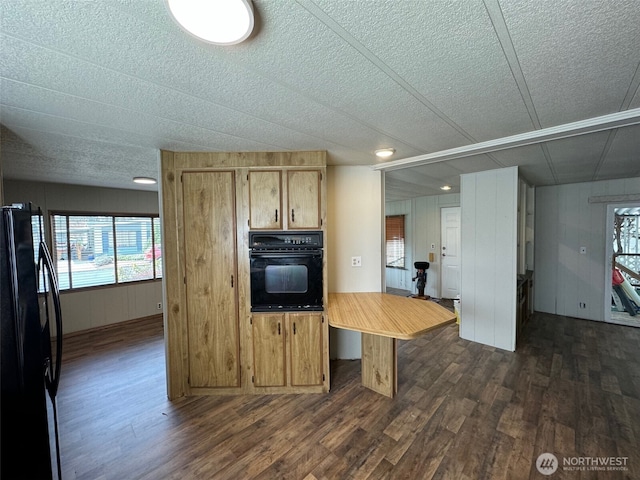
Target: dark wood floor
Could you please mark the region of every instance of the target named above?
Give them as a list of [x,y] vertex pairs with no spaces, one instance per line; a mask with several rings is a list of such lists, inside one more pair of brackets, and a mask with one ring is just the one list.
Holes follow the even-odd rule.
[[[65,340],[63,369],[58,401],[64,479],[320,479],[517,479],[540,478],[565,479],[640,479],[640,329],[547,315],[535,314],[516,354],[461,340],[455,324],[399,346],[399,393],[391,400],[360,386],[360,361],[332,361],[332,390],[326,395],[191,397],[171,402],[166,399],[162,324],[157,320],[148,320],[106,330],[73,336]],[[554,453],[558,459],[580,457],[628,457],[625,471],[559,471],[548,477],[537,472],[535,460],[543,452]]]

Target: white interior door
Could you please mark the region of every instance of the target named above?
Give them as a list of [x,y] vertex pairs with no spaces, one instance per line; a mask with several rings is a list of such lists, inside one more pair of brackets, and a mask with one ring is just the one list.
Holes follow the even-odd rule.
[[441,298],[456,298],[460,293],[460,227],[461,211],[460,207],[447,207],[441,209],[441,283],[442,287]]

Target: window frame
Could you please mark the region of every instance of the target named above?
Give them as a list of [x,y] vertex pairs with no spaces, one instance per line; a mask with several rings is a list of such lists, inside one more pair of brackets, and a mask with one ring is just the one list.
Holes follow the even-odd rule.
[[[155,258],[156,249],[160,247],[161,253],[163,244],[160,217],[159,213],[122,213],[87,211],[50,210],[47,214],[48,231],[47,239],[49,243],[59,284],[68,284],[70,287],[60,288],[60,294],[75,292],[132,285],[149,282],[163,281],[162,269],[157,266],[158,259],[163,257]],[[71,266],[71,244],[70,217],[104,217],[109,219],[113,246],[114,279],[113,283],[104,283],[93,285],[86,285],[78,287],[73,287],[73,272]],[[150,225],[151,250],[154,257],[152,261],[152,278],[148,278],[124,281],[119,279],[116,224],[119,218],[138,218],[148,220]],[[55,216],[64,218],[64,233],[66,240],[65,262],[68,262],[68,271],[61,273],[68,276],[68,281],[64,283],[60,282],[60,272],[56,238],[58,234],[55,228]],[[160,240],[156,243],[159,234]]]
[[[385,215],[385,268],[393,268],[406,270],[406,254],[405,250],[406,246],[406,214],[396,214],[392,215]],[[402,265],[391,265],[389,261],[390,259],[390,248],[394,249],[397,258],[402,260]],[[401,252],[398,247],[390,246],[390,242],[397,242],[401,241]],[[402,220],[395,225],[389,225],[390,220]],[[394,236],[398,238],[390,238],[390,234]],[[390,232],[390,228],[394,229]]]

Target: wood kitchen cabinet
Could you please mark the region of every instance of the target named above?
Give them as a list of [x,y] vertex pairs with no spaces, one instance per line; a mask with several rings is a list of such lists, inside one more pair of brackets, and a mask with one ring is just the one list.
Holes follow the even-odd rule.
[[249,227],[254,230],[259,229],[269,229],[278,230],[282,229],[282,172],[279,170],[253,170],[248,172],[249,196]]
[[291,363],[291,377],[290,382],[292,386],[300,386],[323,385],[323,342],[322,329],[323,318],[322,314],[295,314],[287,314]]
[[321,201],[320,194],[322,176],[320,170],[289,170],[287,173],[288,227],[290,230],[305,229],[321,229],[321,224],[320,205]]
[[[321,192],[322,172],[318,170],[308,170],[290,169],[284,171],[286,175],[286,186],[282,185],[282,176],[283,170],[250,170],[248,174],[249,196],[249,228],[253,230],[266,229],[281,230],[320,229],[322,224],[321,217]],[[286,190],[286,203],[282,199]]]
[[254,314],[251,321],[252,327],[254,377],[253,382],[256,387],[282,387],[286,386],[285,327],[285,321],[284,314]]
[[238,309],[236,289],[237,279],[236,262],[235,197],[235,175],[233,171],[211,171],[207,172],[186,172],[182,174],[183,234],[185,277],[186,312],[188,359],[188,383],[191,388],[214,387],[240,387],[240,373]]
[[[301,393],[321,393],[329,391],[329,328],[323,312],[278,312],[274,314],[252,312],[249,234],[251,230],[321,230],[326,237],[326,152],[174,152],[163,150],[161,154],[163,253],[164,322],[167,393],[170,400],[187,395],[223,395]],[[323,298],[328,297],[326,264],[322,266]]]
[[311,313],[253,314],[251,319],[253,339],[253,365],[254,371],[253,382],[256,387],[301,387],[322,386],[326,378],[324,374],[325,356],[323,329],[323,313]]

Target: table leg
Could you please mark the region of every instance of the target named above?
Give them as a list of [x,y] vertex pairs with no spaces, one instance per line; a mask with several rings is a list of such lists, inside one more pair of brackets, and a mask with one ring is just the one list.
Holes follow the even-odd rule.
[[362,359],[361,363],[362,379],[362,385],[384,395],[393,398],[397,392],[397,339],[372,334],[362,333],[361,337],[362,341]]

